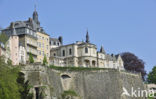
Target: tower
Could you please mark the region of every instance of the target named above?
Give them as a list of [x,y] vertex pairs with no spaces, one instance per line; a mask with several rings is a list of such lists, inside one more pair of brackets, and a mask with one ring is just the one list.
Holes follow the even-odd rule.
[[88,30],[87,29],[86,39],[86,43],[90,43]]
[[102,45],[100,51],[100,52],[105,54],[105,51]]
[[40,23],[38,19],[38,14],[36,10],[36,6],[35,4],[35,9],[33,13],[33,19],[36,24],[40,24]]
[[10,59],[12,60],[12,64],[15,65],[19,65],[19,38],[16,32],[14,25],[14,23],[11,23],[11,28],[12,34],[10,38],[10,55],[11,53]]

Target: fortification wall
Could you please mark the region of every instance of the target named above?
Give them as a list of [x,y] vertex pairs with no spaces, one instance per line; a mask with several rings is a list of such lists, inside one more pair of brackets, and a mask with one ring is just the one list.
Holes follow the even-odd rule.
[[[69,99],[145,99],[143,98],[136,98],[123,95],[122,97],[123,90],[123,86],[129,92],[130,92],[132,87],[135,89],[144,89],[144,85],[142,81],[141,76],[138,74],[134,74],[123,72],[116,70],[110,70],[112,69],[104,70],[95,70],[89,71],[84,70],[80,71],[66,71],[68,70],[60,71],[56,70],[45,67],[38,65],[30,65],[23,67],[22,72],[26,73],[25,74],[26,79],[28,79],[33,87],[31,91],[34,93],[34,99],[36,99],[36,92],[35,88],[41,88],[40,92],[42,90],[45,94],[44,99],[62,99],[64,95],[70,95],[71,94],[71,98],[70,96]],[[73,92],[71,93],[66,94],[65,93],[67,91]],[[73,93],[77,93],[76,94],[76,96],[72,94]]]

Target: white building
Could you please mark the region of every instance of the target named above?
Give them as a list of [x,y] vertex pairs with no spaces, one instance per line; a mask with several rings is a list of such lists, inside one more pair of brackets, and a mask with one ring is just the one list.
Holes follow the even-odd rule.
[[72,44],[56,46],[52,47],[54,46],[51,47],[50,56],[50,64],[56,66],[63,66],[61,67],[67,66],[84,67],[94,67],[105,68],[109,68],[124,69],[123,64],[123,62],[120,55],[110,55],[106,54],[102,46],[101,49],[98,53],[97,50],[97,46],[91,43],[90,44],[89,38],[88,31],[86,37],[86,42],[77,42]]

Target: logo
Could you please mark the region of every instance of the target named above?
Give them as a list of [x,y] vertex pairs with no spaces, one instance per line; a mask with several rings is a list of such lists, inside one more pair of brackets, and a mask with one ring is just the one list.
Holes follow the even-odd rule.
[[123,87],[123,91],[122,96],[127,95],[125,96],[130,96],[130,95],[125,87]]
[[133,88],[133,86],[129,92],[125,87],[121,88],[123,89],[123,91],[121,95],[121,96],[134,97],[156,97],[154,94],[155,94],[154,90],[153,89],[151,90],[141,90],[140,88],[136,89]]

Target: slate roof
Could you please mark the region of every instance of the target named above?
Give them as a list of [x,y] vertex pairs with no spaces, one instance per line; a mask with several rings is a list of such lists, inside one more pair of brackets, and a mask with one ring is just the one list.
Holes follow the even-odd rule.
[[16,21],[11,23],[10,26],[9,26],[1,31],[11,29],[11,24],[14,23],[14,25],[15,23],[14,28],[25,28],[23,27],[28,28],[35,31],[45,34],[49,36],[47,33],[45,33],[44,29],[41,27],[39,22],[37,23],[31,18],[27,19],[29,20],[23,21]]
[[59,41],[57,38],[50,38],[50,41],[60,42]]

